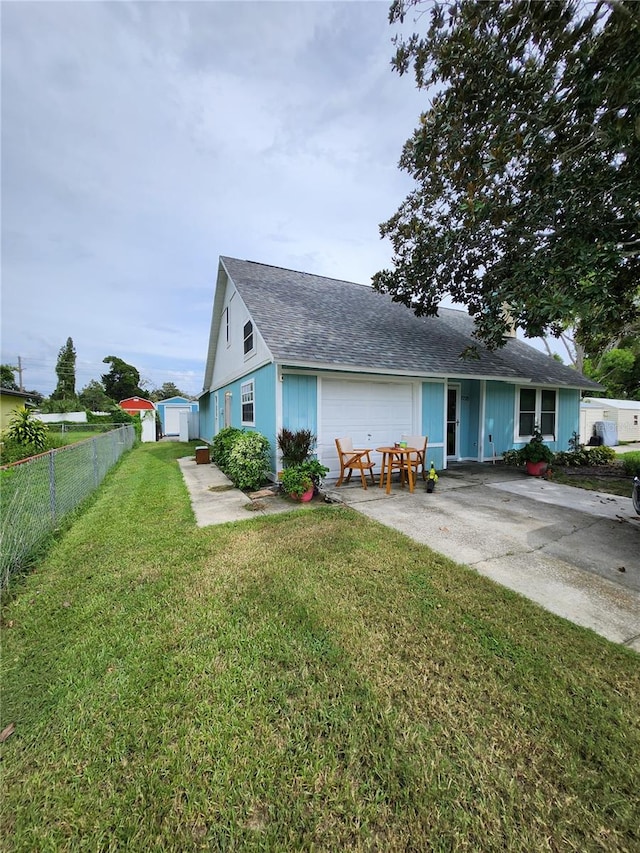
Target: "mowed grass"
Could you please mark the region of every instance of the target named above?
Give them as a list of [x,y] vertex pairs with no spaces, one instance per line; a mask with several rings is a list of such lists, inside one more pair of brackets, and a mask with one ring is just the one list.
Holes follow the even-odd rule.
[[49,430],[49,447],[59,447],[77,443],[104,434],[105,429],[82,430],[78,429],[68,429],[64,432]]
[[618,477],[602,476],[588,468],[581,470],[579,474],[569,473],[564,469],[555,468],[553,472],[553,481],[562,485],[568,485],[573,487],[631,498],[632,492],[632,477]]
[[329,506],[197,530],[175,457],[190,452],[186,445],[167,443],[136,448],[106,480],[97,498],[32,575],[23,580],[4,610],[2,727],[15,722],[15,732],[2,746],[2,850],[189,851],[194,850],[575,851],[640,850],[640,659],[632,652],[548,614],[527,601],[344,507]]

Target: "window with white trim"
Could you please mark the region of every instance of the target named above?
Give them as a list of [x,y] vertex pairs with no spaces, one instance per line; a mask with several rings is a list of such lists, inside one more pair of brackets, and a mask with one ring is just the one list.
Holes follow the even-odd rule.
[[254,395],[254,381],[252,380],[241,385],[241,421],[243,425],[251,426],[255,426]]
[[245,356],[251,354],[254,350],[254,333],[252,321],[248,321],[244,324],[243,331],[243,344]]
[[516,440],[527,440],[531,437],[536,426],[540,429],[545,438],[555,441],[556,431],[557,407],[557,393],[555,389],[545,389],[528,387],[519,389],[518,418]]

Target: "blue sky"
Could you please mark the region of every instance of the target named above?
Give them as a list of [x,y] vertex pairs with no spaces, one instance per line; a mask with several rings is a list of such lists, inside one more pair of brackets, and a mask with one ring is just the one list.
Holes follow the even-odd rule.
[[170,380],[190,394],[201,392],[218,256],[223,254],[365,283],[391,260],[391,246],[379,239],[378,224],[393,214],[411,187],[410,178],[396,168],[403,142],[410,136],[426,101],[409,75],[400,78],[390,67],[394,29],[388,23],[388,2],[109,2],[2,2],[2,363],[23,361],[25,387],[49,394],[56,385],[55,364],[59,349],[71,335],[77,351],[77,390],[107,370],[101,359],[113,354],[136,366],[151,388]]

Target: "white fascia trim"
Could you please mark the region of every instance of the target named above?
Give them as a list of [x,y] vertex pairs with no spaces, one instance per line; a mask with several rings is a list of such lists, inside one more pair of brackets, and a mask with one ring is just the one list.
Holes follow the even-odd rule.
[[297,369],[302,372],[315,371],[326,373],[349,373],[371,377],[383,376],[398,377],[423,381],[436,381],[487,380],[503,382],[516,385],[524,385],[531,384],[532,380],[526,378],[457,373],[439,373],[431,371],[427,373],[418,373],[414,370],[397,370],[385,368],[376,369],[371,367],[360,367],[348,365],[338,365],[319,362],[300,362],[294,363],[290,360],[276,360],[277,364],[283,367],[283,373],[294,373]]
[[221,260],[219,260],[213,303],[208,346],[203,387],[203,391],[205,394],[210,387],[213,375],[215,356],[216,353],[223,307],[226,295],[226,291],[228,284],[231,280]]
[[385,382],[396,382],[404,384],[426,381],[414,374],[406,375],[370,373],[352,373],[347,371],[337,370],[325,370],[321,369],[309,370],[279,367],[282,375],[295,375],[314,376],[318,379],[334,379],[338,381],[344,380],[363,381],[380,381],[383,376]]
[[273,363],[273,358],[266,358],[261,362],[251,366],[249,370],[246,369],[248,366],[243,364],[244,370],[239,370],[227,376],[214,387],[210,388],[208,391],[215,392],[245,377],[249,377],[262,367]]

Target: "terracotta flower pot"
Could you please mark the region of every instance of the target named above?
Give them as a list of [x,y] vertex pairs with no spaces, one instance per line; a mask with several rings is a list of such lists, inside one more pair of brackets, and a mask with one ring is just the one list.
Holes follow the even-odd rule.
[[548,463],[544,461],[538,462],[534,462],[526,461],[526,467],[527,473],[532,476],[540,477],[544,474],[548,466]]

